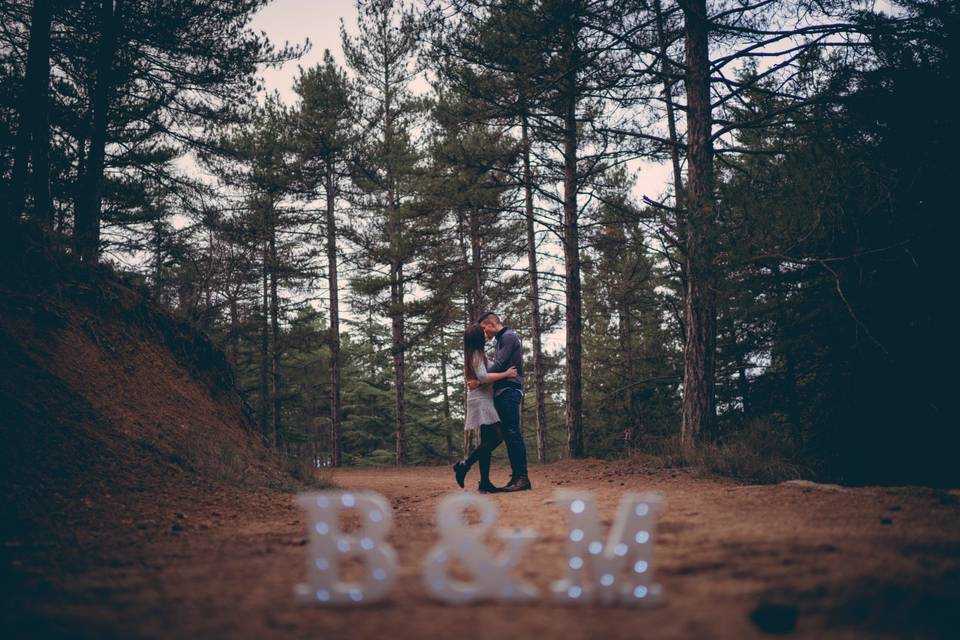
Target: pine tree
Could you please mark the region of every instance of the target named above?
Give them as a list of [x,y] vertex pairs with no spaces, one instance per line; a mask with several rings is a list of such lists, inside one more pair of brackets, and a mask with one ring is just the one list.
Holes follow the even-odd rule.
[[[522,274],[513,268],[522,246],[522,226],[517,218],[506,213],[517,207],[511,197],[516,193],[512,177],[517,160],[517,144],[505,132],[482,122],[463,123],[462,116],[469,108],[470,98],[450,91],[443,91],[433,110],[434,127],[430,135],[430,164],[421,183],[423,191],[419,204],[421,209],[431,213],[428,225],[422,225],[421,283],[430,296],[422,305],[427,309],[431,327],[451,326],[454,337],[461,335],[465,324],[473,323],[485,311],[497,308],[506,319],[505,309],[515,301],[515,292],[522,283]],[[475,433],[467,433],[464,442],[465,455],[476,446]],[[462,380],[462,368],[457,366],[457,381]],[[459,353],[462,344],[454,347]],[[460,365],[460,357],[453,360]]]
[[419,154],[414,139],[414,129],[419,116],[417,101],[410,91],[410,83],[416,76],[415,55],[418,48],[420,28],[412,9],[398,0],[374,0],[357,3],[359,35],[352,36],[342,30],[343,48],[347,63],[356,75],[363,96],[361,129],[365,132],[353,165],[353,181],[360,193],[355,206],[367,217],[348,232],[359,248],[368,274],[353,279],[353,285],[367,292],[388,292],[382,308],[391,321],[395,426],[395,461],[397,465],[406,463],[407,444],[405,395],[406,373],[406,353],[408,348],[406,296],[417,240],[409,234],[409,221],[414,214],[409,207]]
[[34,0],[31,11],[28,50],[24,86],[20,93],[18,109],[18,126],[10,191],[9,210],[3,218],[19,218],[23,210],[26,190],[28,157],[31,161],[31,179],[35,217],[50,229],[53,225],[53,211],[50,195],[49,172],[49,102],[51,31],[54,9],[52,0]]
[[325,213],[324,228],[326,243],[330,325],[329,333],[330,363],[330,404],[332,465],[341,466],[341,372],[342,362],[340,344],[338,249],[337,202],[341,194],[344,180],[349,172],[348,162],[352,153],[355,136],[352,127],[355,107],[350,84],[344,72],[337,66],[328,50],[325,50],[323,63],[301,73],[294,87],[301,101],[297,113],[299,170],[305,190],[312,195],[322,190],[325,198]]
[[262,107],[256,107],[249,119],[251,124],[229,129],[219,142],[222,153],[207,160],[225,184],[240,190],[243,206],[241,224],[245,229],[240,238],[253,242],[258,260],[259,300],[259,373],[258,416],[261,426],[279,450],[283,444],[282,407],[282,358],[283,350],[281,326],[285,312],[281,288],[313,272],[313,265],[300,257],[295,265],[292,259],[299,236],[290,236],[288,232],[305,224],[303,213],[283,206],[294,190],[294,155],[297,149],[291,140],[292,122],[290,115],[275,98],[269,98]]

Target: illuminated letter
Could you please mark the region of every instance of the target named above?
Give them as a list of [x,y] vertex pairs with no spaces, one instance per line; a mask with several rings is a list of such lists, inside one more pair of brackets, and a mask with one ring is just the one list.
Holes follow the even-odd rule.
[[[299,602],[327,605],[346,605],[374,602],[384,597],[391,587],[396,577],[396,551],[384,540],[391,527],[392,512],[389,504],[381,495],[371,492],[327,491],[323,492],[297,495],[297,504],[308,513],[309,539],[307,583],[297,585],[295,591]],[[347,557],[362,557],[366,564],[367,576],[364,582],[343,582],[338,577],[339,562]],[[340,527],[340,512],[344,510],[355,510],[360,516],[360,531],[355,535],[344,533]]]
[[596,507],[590,491],[557,490],[553,501],[566,512],[568,521],[566,578],[554,583],[551,589],[559,601],[570,603],[584,603],[644,605],[658,603],[662,597],[661,586],[653,583],[653,549],[655,517],[662,507],[662,498],[653,494],[641,495],[629,493],[622,497],[617,518],[604,545]]

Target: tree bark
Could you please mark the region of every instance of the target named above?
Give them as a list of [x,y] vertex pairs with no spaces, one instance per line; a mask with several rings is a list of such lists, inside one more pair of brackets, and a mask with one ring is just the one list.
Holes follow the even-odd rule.
[[272,199],[268,202],[269,230],[270,296],[271,356],[271,385],[272,413],[272,428],[275,446],[277,451],[281,451],[282,439],[281,356],[279,318],[278,272],[278,265],[276,241],[276,213]]
[[[464,228],[464,216],[458,212],[457,218],[458,222],[458,238],[464,270],[472,269],[472,262],[468,257],[466,236],[468,235]],[[464,325],[470,324],[475,321],[479,313],[474,301],[477,297],[474,293],[473,286],[467,294],[464,307]],[[464,431],[463,442],[463,457],[467,458],[479,444],[479,439],[475,430]],[[464,385],[462,398],[464,414],[466,414],[467,388]]]
[[709,28],[705,0],[687,0],[682,4],[685,20],[685,84],[687,96],[687,166],[688,170],[686,194],[687,214],[687,282],[685,306],[684,388],[681,429],[681,454],[687,462],[692,461],[701,439],[715,437],[715,366],[717,319],[714,262],[717,239],[714,194],[713,158],[708,39]]
[[[664,28],[663,17],[660,0],[654,0],[654,8],[656,16],[656,26],[659,44],[661,60],[661,70],[663,77],[663,94],[665,102],[669,139],[672,144],[670,148],[675,194],[675,205],[679,213],[682,204],[683,186],[682,176],[679,153],[675,111],[672,96],[673,96],[670,64],[668,54],[668,48]],[[681,222],[678,218],[677,222],[679,230]]]
[[40,223],[51,229],[53,225],[53,211],[51,203],[49,183],[49,117],[50,33],[53,12],[51,0],[34,0],[32,10],[24,87],[18,108],[19,122],[14,159],[8,220],[17,220],[23,213],[28,172],[28,157],[32,159],[31,183],[34,202],[34,214]]
[[440,326],[440,363],[442,390],[442,408],[446,426],[445,431],[445,435],[448,461],[452,461],[454,457],[454,453],[452,432],[451,409],[449,389],[448,371],[449,363],[449,353],[446,347],[446,340],[444,326]]
[[[629,305],[627,301],[627,285],[624,279],[622,285],[618,327],[620,352],[624,360],[624,370],[629,372],[629,365],[632,355],[632,347],[633,339]],[[625,385],[623,401],[627,421],[627,425],[624,431],[624,453],[628,455],[632,452],[634,439],[636,435],[635,422],[635,407],[633,389],[632,385]]]
[[479,315],[485,311],[486,304],[483,291],[482,241],[481,226],[478,212],[475,207],[471,207],[469,213],[469,226],[470,232],[472,285],[470,292],[470,322],[475,322]]
[[387,159],[385,180],[386,184],[387,232],[390,249],[390,268],[389,272],[391,332],[395,395],[395,464],[402,465],[406,463],[405,400],[405,325],[403,263],[401,255],[402,239],[402,227],[397,189],[397,169],[393,152],[393,131],[394,97],[389,60],[383,68],[383,128],[384,154]]
[[405,404],[405,334],[403,304],[404,306],[403,281],[403,265],[394,257],[391,266],[391,327],[392,331],[395,398],[396,428],[396,442],[395,461],[398,466],[406,463]]
[[395,463],[400,466],[406,463],[405,406],[405,333],[403,265],[399,257],[400,237],[400,215],[392,185],[388,190],[389,214],[390,218],[388,227],[391,247],[390,274],[390,309],[393,365],[394,371],[396,434]]
[[563,210],[563,239],[566,293],[565,297],[566,345],[566,378],[565,382],[566,400],[565,414],[568,455],[572,458],[581,458],[584,454],[582,408],[582,382],[581,371],[582,337],[581,259],[579,249],[578,206],[578,165],[577,150],[578,142],[576,112],[578,100],[577,77],[578,52],[575,33],[571,32],[569,36],[568,65],[565,79],[563,148],[564,177]]
[[[676,124],[676,117],[673,96],[672,66],[668,53],[668,45],[665,34],[664,21],[660,0],[654,0],[654,6],[661,61],[661,71],[663,78],[663,94],[665,103],[670,145],[670,154],[674,188],[674,210],[671,217],[669,212],[662,210],[660,214],[668,237],[671,231],[678,255],[676,261],[669,261],[675,267],[678,275],[681,298],[685,293],[687,284],[686,277],[686,217],[684,211],[684,187],[681,168],[679,140]],[[685,328],[684,320],[680,318],[678,323],[679,327],[679,337],[683,339]]]
[[95,263],[99,257],[100,229],[100,209],[101,205],[109,104],[114,82],[112,69],[122,14],[122,0],[102,0],[100,14],[100,38],[95,66],[95,79],[92,103],[92,129],[86,167],[83,174],[83,182],[80,190],[74,232],[74,241],[76,253],[83,262]]
[[230,361],[235,371],[238,367],[239,349],[239,315],[238,296],[231,293],[229,301],[229,315],[230,319],[229,330],[229,338],[228,343],[229,347]]
[[534,380],[537,447],[537,456],[540,463],[546,463],[546,423],[544,377],[544,366],[541,339],[541,323],[537,258],[533,198],[532,174],[530,157],[531,145],[525,101],[521,100],[522,106],[521,127],[523,154],[523,172],[526,224],[529,285],[529,300],[531,312],[531,321],[530,325],[532,350],[534,365]]
[[342,463],[341,418],[341,396],[339,306],[337,251],[336,245],[337,231],[335,208],[336,201],[335,176],[335,167],[332,162],[328,168],[326,181],[327,211],[327,238],[328,282],[330,302],[330,366],[331,442],[332,466],[339,467]]
[[157,302],[164,306],[165,303],[164,286],[162,272],[163,274],[163,239],[159,220],[156,220],[153,226],[154,264],[153,284],[154,292]]
[[38,25],[31,24],[31,54],[36,41],[38,51],[34,63],[36,79],[31,107],[34,111],[31,152],[32,160],[32,191],[34,202],[34,214],[39,222],[48,229],[52,229],[54,216],[50,192],[49,137],[50,31],[52,19],[51,0],[34,0],[34,15]]
[[[261,241],[261,255],[262,261],[261,288],[260,349],[258,423],[265,440],[269,442],[268,436],[270,412],[269,358],[270,351],[269,346],[269,259],[268,240],[266,236],[266,226],[264,223],[264,236]],[[262,215],[266,216],[265,210]]]
[[746,371],[747,365],[744,353],[740,344],[735,344],[736,354],[736,363],[738,375],[738,389],[741,397],[742,409],[742,414],[745,416],[750,413],[749,388],[749,382]]

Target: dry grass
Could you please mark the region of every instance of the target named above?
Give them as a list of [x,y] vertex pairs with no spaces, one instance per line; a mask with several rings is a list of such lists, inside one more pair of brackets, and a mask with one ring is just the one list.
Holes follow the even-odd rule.
[[757,420],[730,434],[719,443],[702,443],[693,460],[685,461],[680,451],[679,435],[642,438],[630,459],[631,465],[650,470],[689,467],[706,475],[727,477],[746,482],[762,484],[773,484],[789,480],[813,477],[813,470],[798,461],[802,458],[783,426]]
[[287,458],[285,465],[286,471],[294,479],[302,485],[297,488],[308,489],[325,489],[337,487],[333,479],[331,469],[318,469],[312,463],[312,461],[306,458]]

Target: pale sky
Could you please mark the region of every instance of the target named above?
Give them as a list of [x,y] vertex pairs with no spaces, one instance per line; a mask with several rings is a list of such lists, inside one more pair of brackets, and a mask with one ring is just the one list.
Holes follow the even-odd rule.
[[264,69],[263,74],[268,92],[278,91],[285,102],[293,103],[295,95],[292,90],[293,80],[296,76],[298,66],[309,67],[322,61],[324,49],[329,49],[340,64],[344,64],[340,42],[340,19],[344,19],[350,33],[356,33],[355,18],[356,12],[354,0],[275,0],[254,16],[251,26],[255,31],[263,31],[277,45],[281,45],[286,41],[292,44],[301,44],[308,38],[313,48],[298,61],[289,63],[278,69]]

